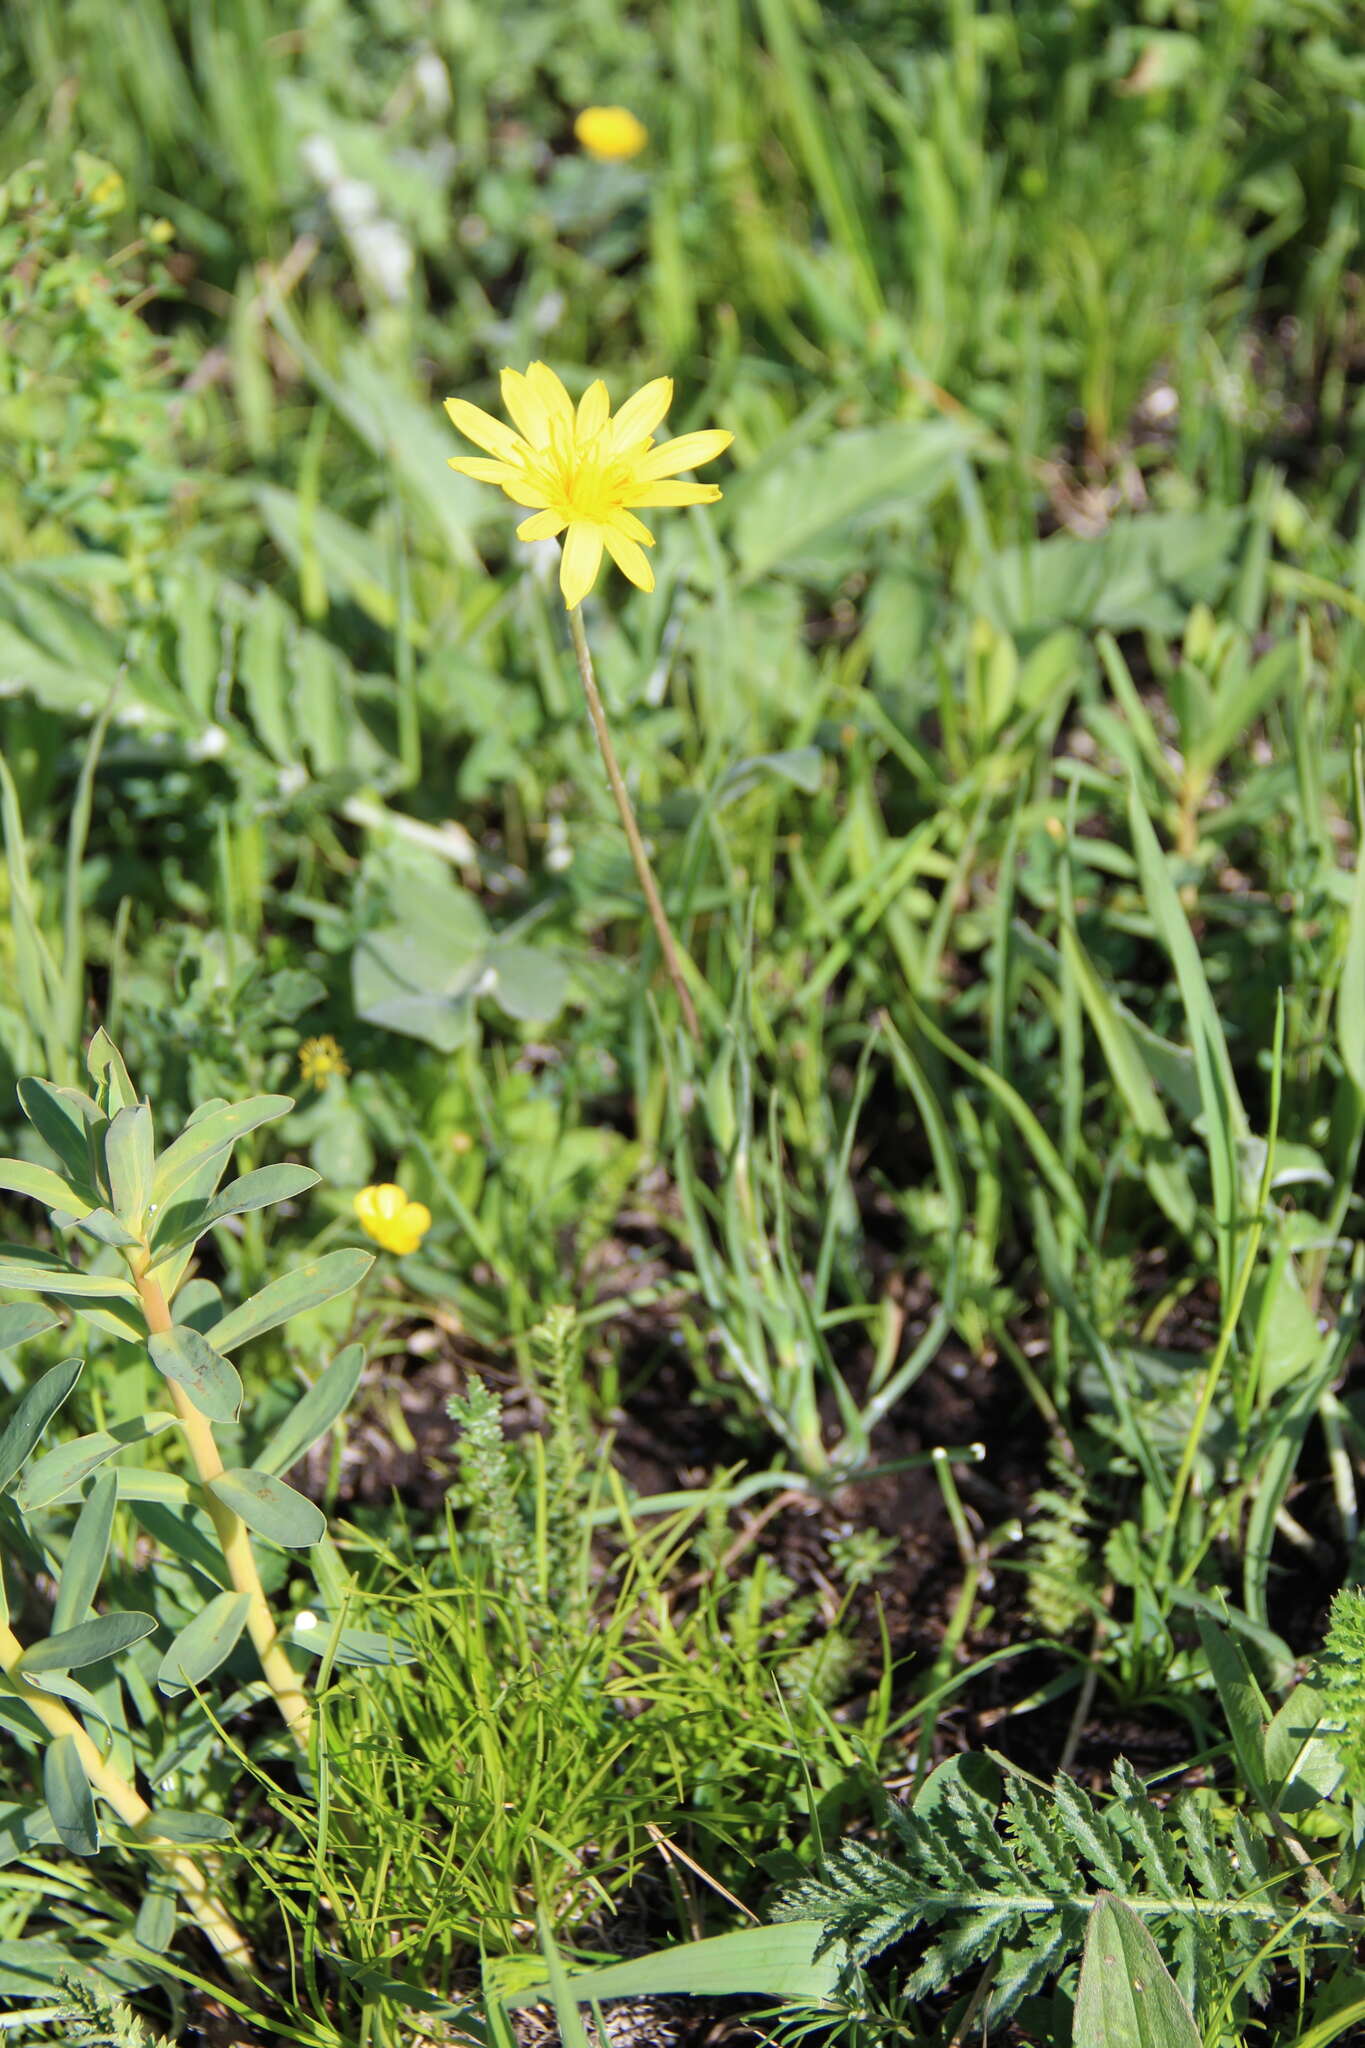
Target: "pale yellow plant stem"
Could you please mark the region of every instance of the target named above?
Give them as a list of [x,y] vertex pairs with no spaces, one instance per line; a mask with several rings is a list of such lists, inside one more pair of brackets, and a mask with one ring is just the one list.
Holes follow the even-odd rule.
[[[309,1749],[312,1719],[310,1704],[284,1648],[260,1579],[248,1531],[241,1518],[216,1497],[208,1484],[225,1470],[209,1420],[199,1411],[181,1387],[169,1381],[169,1388],[203,1491],[204,1504],[213,1523],[233,1587],[248,1598],[247,1629],[265,1677],[289,1732],[306,1756]],[[150,1333],[163,1333],[173,1328],[173,1319],[162,1288],[145,1271],[134,1275]]]
[[684,974],[681,957],[664,908],[630,798],[616,756],[582,620],[581,607],[575,606],[568,613],[571,635],[583,690],[612,793],[627,837],[635,869],[688,1030],[694,1042],[701,1044],[701,1033],[697,1015]]
[[156,1835],[153,1809],[116,1767],[103,1758],[80,1721],[63,1704],[28,1681],[17,1667],[24,1647],[7,1624],[0,1624],[0,1665],[14,1694],[32,1711],[53,1738],[71,1737],[90,1785],[127,1827],[138,1832],[174,1879],[191,1913],[223,1960],[238,1975],[250,1975],[253,1966],[250,1948],[229,1914],[214,1900],[203,1870],[193,1859]]

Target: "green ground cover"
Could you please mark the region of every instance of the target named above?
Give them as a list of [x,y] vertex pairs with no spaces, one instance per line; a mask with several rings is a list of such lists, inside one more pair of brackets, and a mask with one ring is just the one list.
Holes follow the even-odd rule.
[[[656,2041],[735,2010],[764,2038],[1105,2048],[1325,2048],[1365,2030],[1365,1598],[1359,1518],[1365,1105],[1365,551],[1358,518],[1365,429],[1365,17],[1351,0],[854,0],[303,1],[11,0],[0,45],[0,1151],[0,2038],[364,2045],[532,2041],[546,1999],[570,2048],[623,1997],[680,1996],[634,2026]],[[719,502],[652,511],[654,590],[604,572],[581,612],[623,773],[681,949],[695,1035],[662,957],[585,708],[551,540],[527,545],[441,409],[450,395],[503,417],[499,371],[536,362],[613,403],[671,376],[670,435],[724,429]],[[574,133],[583,108],[621,105],[644,125],[634,154],[596,155]],[[366,1229],[355,1196],[392,1185],[404,1216]]]

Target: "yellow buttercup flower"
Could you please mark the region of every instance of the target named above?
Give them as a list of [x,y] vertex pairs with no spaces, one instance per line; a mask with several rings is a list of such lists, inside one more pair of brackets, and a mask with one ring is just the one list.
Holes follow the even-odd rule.
[[301,1077],[304,1082],[320,1088],[332,1075],[344,1077],[351,1072],[338,1042],[331,1034],[307,1038],[299,1047],[298,1058]]
[[621,161],[631,159],[644,149],[648,141],[648,131],[635,114],[620,105],[588,107],[580,112],[574,122],[574,134],[581,147],[590,155],[601,161]]
[[501,375],[502,398],[516,430],[463,399],[447,399],[445,408],[455,428],[492,458],[450,458],[452,469],[500,488],[517,504],[539,509],[516,529],[521,540],[543,540],[565,533],[559,581],[567,609],[578,606],[594,586],[604,549],[632,583],[648,593],[655,577],[642,548],[654,545],[654,536],[635,515],[635,509],[714,502],[722,495],[715,485],[678,481],[679,474],[717,458],[734,440],[724,429],[695,432],[655,445],[654,433],[671,405],[672,379],[656,378],[632,396],[613,417],[605,383],[595,379],[576,406],[559,378],[544,363],[533,362],[524,374],[508,368]]
[[354,1207],[364,1231],[384,1249],[400,1256],[415,1252],[432,1223],[431,1211],[423,1204],[409,1199],[402,1187],[396,1184],[378,1184],[365,1187],[354,1198]]

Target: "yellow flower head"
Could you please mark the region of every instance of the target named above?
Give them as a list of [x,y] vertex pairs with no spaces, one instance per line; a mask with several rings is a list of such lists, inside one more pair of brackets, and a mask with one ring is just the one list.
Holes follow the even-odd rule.
[[635,509],[713,502],[722,495],[714,485],[677,481],[679,474],[713,460],[729,446],[734,436],[723,430],[698,431],[655,445],[654,434],[672,402],[673,380],[661,377],[648,383],[612,415],[605,383],[593,381],[576,406],[559,378],[544,363],[533,362],[524,374],[508,368],[500,376],[503,401],[517,431],[465,400],[447,399],[446,410],[457,430],[494,458],[451,458],[450,467],[477,480],[497,485],[517,504],[539,509],[516,529],[521,540],[543,540],[565,532],[559,581],[567,609],[580,605],[596,581],[604,548],[631,582],[648,593],[655,578],[642,548],[654,545],[654,536],[635,515]]
[[320,1088],[332,1075],[344,1077],[351,1072],[334,1035],[326,1034],[309,1038],[300,1045],[298,1056],[301,1077],[304,1082]]
[[423,1203],[409,1200],[403,1188],[395,1184],[379,1184],[365,1187],[354,1198],[354,1208],[363,1228],[383,1249],[401,1256],[416,1252],[432,1221],[431,1212]]
[[574,134],[581,147],[590,155],[600,161],[621,161],[633,158],[644,149],[648,141],[648,131],[640,120],[629,110],[620,105],[588,107],[579,113],[574,124]]

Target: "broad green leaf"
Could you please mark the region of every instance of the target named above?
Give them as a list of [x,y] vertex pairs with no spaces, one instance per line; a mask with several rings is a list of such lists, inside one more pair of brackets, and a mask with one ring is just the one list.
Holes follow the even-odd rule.
[[61,1163],[71,1186],[83,1196],[78,1209],[93,1205],[101,1199],[91,1155],[90,1134],[105,1122],[96,1104],[79,1090],[56,1086],[38,1077],[27,1077],[19,1081],[16,1092],[25,1115]]
[[236,1104],[217,1105],[192,1118],[183,1133],[162,1155],[154,1175],[152,1195],[157,1212],[164,1211],[171,1199],[203,1168],[228,1153],[243,1135],[285,1114],[293,1105],[293,1098],[281,1095],[264,1095]]
[[0,1160],[0,1190],[19,1194],[38,1201],[50,1209],[79,1217],[84,1214],[89,1205],[75,1188],[50,1169],[22,1160],[5,1158]]
[[0,1244],[0,1286],[35,1292],[56,1294],[77,1298],[85,1297],[119,1299],[137,1306],[138,1296],[131,1284],[112,1276],[77,1270],[55,1256],[32,1248],[10,1244]]
[[1141,1141],[1140,1160],[1149,1189],[1168,1218],[1187,1235],[1194,1231],[1197,1218],[1196,1200],[1177,1152],[1171,1127],[1150,1075],[1119,1006],[1112,1001],[1070,923],[1062,925],[1059,945],[1076,978],[1078,992],[1134,1131]]
[[99,1832],[92,1791],[73,1736],[65,1733],[49,1742],[44,1755],[43,1789],[53,1824],[64,1847],[74,1856],[87,1857],[97,1854],[99,1846]]
[[1272,701],[1297,680],[1302,680],[1302,656],[1297,641],[1289,640],[1268,651],[1241,679],[1219,688],[1210,721],[1187,753],[1188,768],[1202,776],[1211,775],[1230,751],[1245,737]]
[[1196,1613],[1196,1626],[1242,1769],[1248,1783],[1264,1804],[1268,1794],[1265,1758],[1265,1729],[1271,1718],[1268,1704],[1242,1652],[1231,1636],[1207,1615]]
[[83,1484],[86,1478],[126,1446],[113,1432],[97,1431],[69,1440],[30,1463],[13,1489],[14,1504],[23,1514],[31,1514],[52,1504]]
[[282,1164],[258,1169],[238,1178],[214,1197],[201,1203],[189,1202],[175,1203],[161,1214],[154,1242],[162,1257],[187,1239],[197,1238],[212,1225],[229,1216],[257,1210],[285,1201],[318,1185],[321,1176],[311,1168]]
[[741,586],[756,583],[779,568],[798,573],[825,550],[838,530],[893,511],[902,519],[910,506],[927,503],[952,487],[956,467],[978,437],[955,422],[933,420],[885,423],[824,435],[818,445],[795,448],[730,488]]
[[1189,2008],[1166,1967],[1154,1939],[1132,1909],[1110,1894],[1101,1893],[1091,1911],[1076,2001],[1072,2048],[1201,2048],[1201,2036]]
[[156,1807],[146,1825],[144,1837],[153,1836],[184,1846],[199,1844],[213,1845],[231,1842],[235,1836],[232,1825],[220,1816],[205,1812],[198,1813]]
[[[630,1961],[572,1973],[568,1982],[579,2002],[616,1997],[762,1995],[804,2002],[826,1999],[835,1993],[841,1972],[841,1951],[837,1943],[818,1953],[826,1937],[823,1924],[802,1920],[748,1928],[693,1943],[680,1944]],[[533,2005],[545,1997],[547,1986],[542,1983],[520,1986],[502,2001],[515,2008]]]
[[125,1341],[140,1345],[145,1344],[147,1331],[139,1309],[114,1309],[107,1300],[98,1302],[87,1296],[78,1297],[51,1290],[48,1297],[54,1304],[65,1309],[73,1316],[81,1317],[93,1327]]
[[562,956],[544,946],[499,942],[490,952],[481,991],[491,997],[510,1016],[520,1022],[550,1023],[560,1014],[568,993],[569,974]]
[[185,1325],[175,1325],[168,1331],[151,1335],[146,1346],[155,1368],[183,1389],[198,1410],[212,1421],[227,1423],[236,1421],[243,1398],[242,1383],[234,1367],[197,1331]]
[[326,1518],[314,1503],[274,1476],[251,1468],[238,1468],[221,1473],[209,1483],[209,1488],[220,1501],[240,1517],[252,1531],[286,1548],[306,1548],[318,1542],[326,1531]]
[[164,1876],[153,1876],[139,1906],[134,1925],[135,1938],[143,1948],[154,1954],[166,1953],[174,1937],[177,1921],[176,1889],[173,1882]]
[[65,1671],[42,1672],[25,1672],[26,1682],[74,1707],[85,1720],[96,1722],[115,1733],[108,1714],[94,1694]]
[[215,1348],[225,1353],[297,1315],[322,1304],[357,1285],[374,1262],[373,1255],[354,1249],[343,1249],[308,1262],[272,1282],[215,1324],[207,1334]]
[[345,1410],[358,1386],[366,1358],[362,1345],[351,1345],[342,1350],[279,1425],[255,1460],[256,1469],[276,1475],[287,1470],[331,1428]]
[[30,1646],[19,1658],[17,1668],[25,1675],[67,1671],[84,1667],[119,1654],[154,1631],[158,1623],[151,1614],[130,1611],[107,1613],[90,1619]]
[[[132,1475],[119,1473],[120,1499],[130,1503],[137,1521],[159,1547],[179,1558],[210,1585],[225,1591],[230,1589],[230,1579],[213,1526],[205,1511],[188,1497],[183,1481],[181,1498],[169,1499],[159,1492],[150,1498],[145,1491],[131,1492]],[[139,1482],[148,1476],[163,1479],[172,1475],[136,1475]]]
[[375,1668],[408,1664],[414,1661],[416,1653],[401,1639],[381,1632],[343,1626],[334,1639],[333,1629],[326,1621],[316,1619],[313,1626],[304,1628],[297,1619],[287,1637],[292,1646],[318,1657],[332,1655],[336,1664],[364,1668]]
[[1346,1772],[1336,1741],[1317,1732],[1327,1718],[1322,1696],[1312,1685],[1300,1682],[1293,1689],[1265,1730],[1264,1751],[1266,1772],[1278,1812],[1292,1814],[1309,1811],[1336,1793]]
[[180,1630],[161,1660],[156,1679],[163,1693],[174,1694],[205,1681],[231,1654],[245,1626],[250,1604],[249,1594],[224,1591],[210,1599],[204,1609]]
[[9,1485],[30,1455],[50,1421],[72,1390],[82,1369],[83,1360],[72,1357],[48,1369],[21,1398],[0,1438],[0,1493]]
[[97,1086],[97,1096],[101,1087],[107,1091],[108,1113],[111,1117],[119,1110],[135,1107],[138,1099],[119,1051],[104,1028],[100,1027],[91,1039],[86,1056],[87,1071]]
[[106,1561],[118,1491],[117,1475],[106,1471],[95,1482],[77,1520],[62,1567],[52,1623],[54,1633],[61,1633],[86,1619],[100,1583]]
[[21,1857],[29,1856],[35,1849],[56,1843],[59,1839],[45,1804],[29,1805],[16,1802],[0,1802],[0,1869]]
[[77,1219],[78,1227],[98,1241],[118,1249],[141,1242],[137,1233],[128,1229],[118,1216],[110,1208],[99,1206],[88,1210]]
[[0,1306],[0,1354],[56,1327],[59,1321],[46,1308],[37,1304],[17,1303]]
[[448,877],[432,869],[420,889],[414,887],[398,905],[398,919],[361,935],[352,958],[353,995],[357,1011],[365,1020],[421,1040],[449,1053],[467,1037],[474,1006],[497,945],[480,903]]
[[121,1108],[112,1118],[104,1138],[105,1165],[110,1191],[110,1204],[120,1221],[131,1230],[140,1231],[151,1192],[155,1163],[152,1111],[146,1103]]

